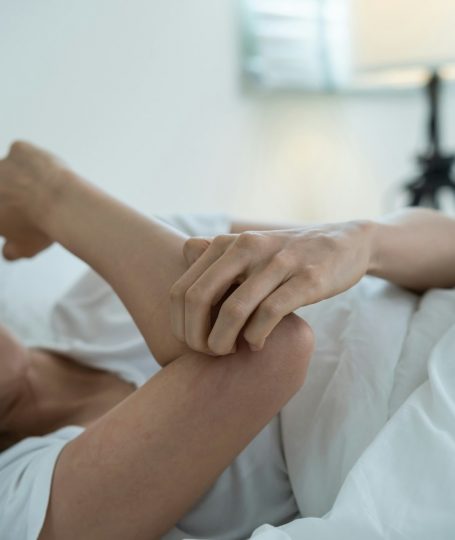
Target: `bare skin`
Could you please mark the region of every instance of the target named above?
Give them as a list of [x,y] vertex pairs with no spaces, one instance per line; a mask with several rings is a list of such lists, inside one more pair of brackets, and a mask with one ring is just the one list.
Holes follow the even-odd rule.
[[86,427],[135,391],[133,386],[110,373],[85,367],[69,358],[47,351],[30,349],[22,345],[5,329],[0,326],[0,407],[1,430],[0,435],[0,449],[5,449],[28,436],[40,436],[54,431],[66,425],[75,425]]
[[[312,336],[306,324],[286,314],[297,307],[326,298],[350,287],[368,272],[417,291],[455,285],[453,240],[455,221],[436,212],[421,210],[401,212],[377,222],[360,221],[266,232],[267,225],[238,223],[233,229],[234,234],[217,239],[190,239],[159,223],[143,218],[90,186],[49,155],[26,144],[15,145],[7,159],[0,162],[0,232],[7,240],[3,254],[10,259],[33,256],[56,240],[93,266],[115,289],[139,326],[149,347],[165,369],[138,392],[128,397],[131,389],[104,382],[98,373],[74,371],[78,366],[63,366],[61,358],[39,352],[25,353],[11,338],[0,335],[0,420],[16,438],[34,429],[38,432],[75,422],[89,426],[85,434],[66,448],[57,466],[50,507],[41,538],[123,538],[131,534],[131,523],[136,523],[136,538],[157,538],[183,515],[229,463],[302,384],[311,352]],[[80,402],[78,407],[59,408],[57,395],[72,378],[81,382],[80,388],[69,383]],[[242,285],[225,297],[215,327],[207,326],[208,313],[233,283]],[[36,424],[29,423],[30,395],[36,396]],[[90,377],[98,399],[84,393],[84,385]],[[254,355],[238,337],[243,333],[252,349],[263,349]],[[167,316],[172,304],[172,330]],[[234,352],[214,359],[213,354]],[[105,383],[112,393],[102,391]]]
[[[253,353],[241,342],[235,354],[218,358],[191,350],[172,335],[169,318],[169,289],[187,268],[182,249],[187,237],[158,222],[147,219],[93,188],[46,153],[26,144],[15,144],[8,157],[0,162],[0,232],[7,240],[3,253],[10,259],[32,255],[56,241],[87,262],[112,285],[133,317],[151,351],[164,368],[146,384],[105,414],[99,411],[87,420],[88,429],[63,449],[55,471],[50,503],[40,540],[73,539],[159,538],[191,508],[235,457],[271,419],[300,387],[304,381],[313,343],[311,329],[300,319],[292,315],[283,320],[261,353]],[[19,425],[20,409],[13,407],[9,411],[8,421],[12,431]],[[49,369],[47,378],[56,376],[61,366],[52,360],[36,364]],[[34,376],[35,395],[42,395],[43,376]],[[21,403],[20,392],[12,402]]]
[[[343,223],[297,226],[283,230],[270,231],[262,224],[251,224],[250,231],[245,232],[246,224],[239,224],[234,227],[236,234],[224,235],[211,239],[190,238],[185,246],[185,256],[192,265],[171,289],[172,306],[171,315],[174,336],[195,350],[224,354],[231,351],[240,334],[244,337],[252,350],[261,350],[270,334],[283,317],[300,307],[329,298],[350,288],[367,274],[383,278],[410,289],[421,292],[433,287],[455,287],[455,243],[455,220],[435,211],[420,209],[406,209],[376,221],[359,220]],[[234,284],[241,285],[225,297],[215,324],[209,324],[211,307]]]

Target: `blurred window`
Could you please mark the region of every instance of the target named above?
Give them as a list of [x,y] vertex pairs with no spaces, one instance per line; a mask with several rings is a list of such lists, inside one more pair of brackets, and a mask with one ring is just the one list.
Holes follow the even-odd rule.
[[348,0],[243,0],[244,8],[244,70],[249,80],[257,85],[269,88],[302,88],[313,91],[334,89],[343,85],[349,69],[349,25]]

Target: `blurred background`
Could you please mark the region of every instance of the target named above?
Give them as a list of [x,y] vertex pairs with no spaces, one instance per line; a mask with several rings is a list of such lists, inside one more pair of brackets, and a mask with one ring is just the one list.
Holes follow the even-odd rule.
[[[371,58],[376,58],[376,68],[396,65],[432,67],[455,56],[454,39],[455,8],[452,0],[436,0],[431,3],[399,0],[292,0],[269,1],[227,0],[77,0],[0,0],[0,150],[3,154],[12,140],[22,137],[54,151],[93,182],[142,211],[161,214],[184,212],[224,212],[253,219],[306,221],[374,217],[404,203],[400,185],[417,174],[416,155],[425,150],[427,105],[422,84],[407,79],[401,88],[390,88],[388,84],[366,83],[353,68],[371,69]],[[455,150],[455,92],[448,81],[442,95],[443,148]],[[330,61],[328,49],[317,48],[324,17],[332,23],[328,46],[340,54]],[[314,41],[307,64],[301,64],[302,36],[308,31]],[[349,34],[363,5],[362,23],[354,37]],[[408,51],[414,42],[419,45],[416,58]],[[313,50],[325,53],[325,57],[312,55]],[[324,65],[324,78],[317,70]]]

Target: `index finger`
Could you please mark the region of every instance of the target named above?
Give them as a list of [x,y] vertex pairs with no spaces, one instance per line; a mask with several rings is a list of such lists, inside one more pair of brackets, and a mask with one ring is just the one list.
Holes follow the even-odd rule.
[[[225,253],[209,266],[199,279],[190,287],[185,297],[185,341],[194,350],[208,349],[208,338],[210,331],[210,323],[212,308],[223,296],[230,287],[239,281],[240,276],[244,273],[249,261],[244,254],[228,249]],[[221,352],[210,347],[211,351],[217,354],[228,354],[232,349]]]
[[214,261],[218,259],[229,245],[233,242],[234,235],[224,235],[215,238],[205,251],[175,283],[170,289],[171,321],[171,326],[173,333],[181,342],[185,342],[185,296],[188,290]]

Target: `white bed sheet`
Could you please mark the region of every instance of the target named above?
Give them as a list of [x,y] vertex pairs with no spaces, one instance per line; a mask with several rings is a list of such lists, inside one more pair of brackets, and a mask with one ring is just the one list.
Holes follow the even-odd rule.
[[[285,452],[295,494],[303,517],[278,529],[264,525],[252,536],[260,540],[293,540],[419,539],[437,538],[443,540],[455,538],[455,341],[455,291],[429,291],[420,302],[415,296],[385,285],[377,280],[365,280],[360,286],[337,298],[303,310],[302,315],[318,328],[318,349],[304,387],[282,413]],[[50,307],[84,269],[84,265],[55,246],[33,261],[25,261],[12,265],[0,259],[0,322],[9,326],[17,335],[31,342],[41,341],[47,337]]]
[[[6,326],[28,344],[50,339],[50,331],[49,318],[52,306],[59,297],[73,284],[76,279],[86,269],[85,265],[62,248],[58,246],[53,246],[33,259],[8,263],[0,254],[0,323]],[[3,244],[0,238],[0,249]]]
[[[377,284],[365,281],[342,298],[333,300],[332,310],[321,304],[306,315],[317,326],[326,318],[325,328],[319,335],[330,344],[318,349],[304,387],[283,412],[282,417],[285,452],[295,495],[303,518],[276,529],[265,525],[254,533],[255,540],[403,540],[454,539],[455,532],[455,291],[430,290],[417,304],[415,297],[391,288],[373,291]],[[337,348],[340,354],[337,361],[332,353]]]

